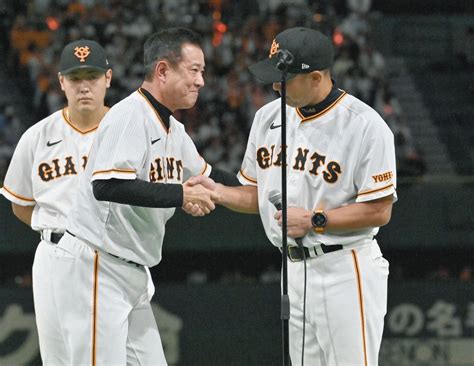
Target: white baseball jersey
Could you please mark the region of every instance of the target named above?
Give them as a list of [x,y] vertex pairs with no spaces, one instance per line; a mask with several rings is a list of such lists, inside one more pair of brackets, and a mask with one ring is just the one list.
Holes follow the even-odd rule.
[[[396,199],[396,167],[393,134],[380,116],[370,107],[351,95],[339,90],[338,97],[323,109],[315,110],[313,114],[303,113],[300,109],[287,106],[287,188],[287,199],[288,207],[300,207],[309,210],[328,210],[356,202],[364,202],[391,195]],[[242,184],[258,186],[258,194],[260,214],[267,236],[275,246],[282,246],[281,229],[274,217],[275,209],[268,201],[268,193],[273,190],[281,191],[281,99],[277,99],[263,107],[256,113],[251,130],[247,148],[238,177]],[[323,242],[327,245],[336,244],[348,244],[370,239],[379,231],[377,227],[358,230],[350,230],[320,234],[310,231],[303,239],[304,246],[311,247]],[[288,244],[295,244],[294,239],[288,238]]]
[[180,184],[190,176],[210,174],[211,168],[198,153],[194,144],[185,131],[184,126],[171,116],[168,130],[153,106],[140,89],[114,106],[102,121],[94,140],[85,174],[81,177],[78,198],[68,220],[68,230],[90,245],[108,253],[148,266],[155,266],[161,259],[161,249],[167,220],[174,214],[175,208],[148,208],[108,202],[97,201],[93,195],[92,184],[94,180],[113,179],[138,179],[159,183],[173,183]]
[[77,177],[84,172],[94,133],[98,127],[85,131],[81,131],[72,125],[68,117],[68,110],[66,108],[52,114],[29,128],[23,135],[18,143],[7,172],[2,190],[2,194],[10,201],[23,206],[34,206],[31,225],[34,230],[50,229],[56,232],[64,232],[66,227],[66,219],[75,197],[78,181]]

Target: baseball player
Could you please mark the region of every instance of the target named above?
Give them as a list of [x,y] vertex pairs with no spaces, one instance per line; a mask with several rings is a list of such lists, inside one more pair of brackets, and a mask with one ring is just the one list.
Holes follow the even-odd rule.
[[[77,198],[68,219],[66,233],[55,248],[53,287],[63,334],[71,352],[72,365],[122,365],[129,364],[152,365],[167,365],[147,292],[148,279],[144,266],[154,266],[160,262],[165,223],[173,214],[176,207],[196,206],[196,214],[208,213],[215,208],[213,201],[218,195],[199,185],[191,186],[184,182],[192,175],[210,175],[211,168],[198,153],[195,146],[182,125],[171,115],[175,110],[191,108],[196,102],[200,88],[204,85],[203,74],[205,64],[199,36],[193,31],[183,28],[171,28],[151,35],[144,44],[145,80],[139,89],[110,109],[102,122],[94,139],[85,173],[80,179]],[[68,285],[68,292],[60,291]]]
[[[53,295],[51,268],[53,249],[66,230],[66,218],[70,211],[75,195],[79,177],[83,174],[94,135],[101,120],[108,110],[104,103],[106,89],[110,86],[112,71],[108,64],[104,49],[96,42],[88,40],[80,40],[68,44],[63,49],[60,62],[59,82],[67,98],[67,107],[52,114],[29,128],[22,136],[17,146],[7,172],[2,190],[3,196],[11,201],[14,214],[22,221],[41,234],[41,240],[36,250],[33,267],[33,293],[41,356],[44,365],[64,365],[70,363],[66,345],[63,340],[60,328],[61,319],[58,315]],[[65,292],[74,284],[70,283],[61,290]]]
[[[313,366],[324,365],[377,365],[386,310],[388,266],[374,237],[380,227],[390,222],[392,203],[397,200],[394,143],[393,135],[384,121],[372,108],[337,87],[331,78],[329,69],[333,61],[333,49],[330,39],[315,30],[299,27],[289,29],[277,35],[270,47],[269,58],[249,67],[255,77],[265,83],[273,83],[274,90],[280,92],[281,73],[276,68],[279,50],[289,51],[294,58],[288,69],[287,106],[288,245],[288,292],[290,301],[289,340],[292,365],[301,365],[302,355],[304,270],[303,254],[293,238],[301,238],[307,260],[308,272],[304,364]],[[259,212],[268,238],[277,248],[282,246],[281,215],[268,200],[270,192],[281,189],[281,99],[264,106],[256,113],[251,130],[247,148],[238,177],[243,186],[233,189],[201,179],[193,179],[192,183],[201,183],[220,192],[220,203],[235,210],[247,212]]]

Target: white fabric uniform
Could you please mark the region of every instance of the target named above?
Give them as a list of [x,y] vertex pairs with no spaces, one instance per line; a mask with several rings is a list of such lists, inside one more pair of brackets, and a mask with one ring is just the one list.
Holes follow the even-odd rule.
[[[95,137],[86,171],[81,180],[77,199],[68,220],[67,230],[76,236],[66,234],[57,246],[54,286],[59,288],[67,283],[81,284],[71,287],[69,292],[56,297],[64,321],[62,328],[71,351],[74,365],[85,364],[114,364],[166,365],[160,338],[146,291],[147,279],[142,265],[153,266],[159,263],[166,222],[174,213],[174,208],[150,208],[98,201],[93,197],[92,182],[97,179],[138,179],[160,183],[181,183],[191,175],[210,174],[211,168],[200,156],[182,124],[170,116],[169,130],[165,127],[159,115],[140,89],[115,105],[103,120]],[[124,260],[136,262],[138,266]],[[125,260],[117,259],[111,255],[117,256]]]
[[34,206],[31,225],[34,230],[43,233],[43,239],[36,250],[33,267],[33,289],[36,318],[42,360],[44,365],[69,364],[68,355],[60,330],[60,322],[53,296],[51,279],[51,257],[55,246],[49,240],[50,232],[64,233],[66,226],[66,219],[75,196],[78,178],[83,173],[96,128],[86,131],[81,131],[72,125],[68,119],[67,108],[56,112],[29,128],[23,135],[18,143],[7,172],[2,193],[9,201],[22,206]]
[[[383,120],[373,109],[354,97],[342,91],[333,89],[335,97],[311,115],[304,114],[298,109],[287,106],[287,148],[288,207],[299,207],[309,210],[321,209],[326,211],[356,202],[365,202],[391,195],[396,201],[396,169],[393,134]],[[362,230],[330,231],[320,235],[312,231],[303,238],[303,244],[321,253],[320,244],[331,245],[342,244],[345,249],[321,255],[307,261],[308,270],[305,365],[376,365],[381,339],[386,305],[388,262],[383,258],[377,243],[373,238],[379,229],[374,227]],[[238,176],[241,184],[258,186],[259,210],[266,234],[274,246],[281,247],[282,241],[281,229],[274,218],[275,208],[268,201],[269,192],[273,190],[281,191],[281,133],[281,99],[277,99],[261,108],[255,116],[241,170]],[[290,351],[293,364],[301,364],[303,278],[304,262],[288,262],[288,292],[291,304],[290,333]],[[288,245],[295,245],[293,238],[288,238]]]

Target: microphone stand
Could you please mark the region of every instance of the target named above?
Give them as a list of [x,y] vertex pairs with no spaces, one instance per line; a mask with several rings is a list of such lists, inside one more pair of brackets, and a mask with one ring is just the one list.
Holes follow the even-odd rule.
[[286,83],[288,66],[293,62],[293,56],[288,50],[279,50],[277,56],[279,60],[276,66],[277,69],[281,71],[281,135],[282,153],[281,157],[282,181],[281,189],[282,195],[282,285],[281,308],[282,331],[283,353],[283,366],[290,366],[291,364],[289,353],[289,329],[290,307],[290,302],[288,294],[288,272],[287,263],[288,255],[287,232],[287,161],[286,128]]

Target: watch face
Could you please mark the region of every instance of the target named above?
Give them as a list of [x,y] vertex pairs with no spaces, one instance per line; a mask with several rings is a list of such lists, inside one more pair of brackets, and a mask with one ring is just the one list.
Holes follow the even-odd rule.
[[327,221],[326,217],[323,213],[319,212],[316,212],[312,217],[312,222],[314,227],[323,227],[326,225],[326,221]]

